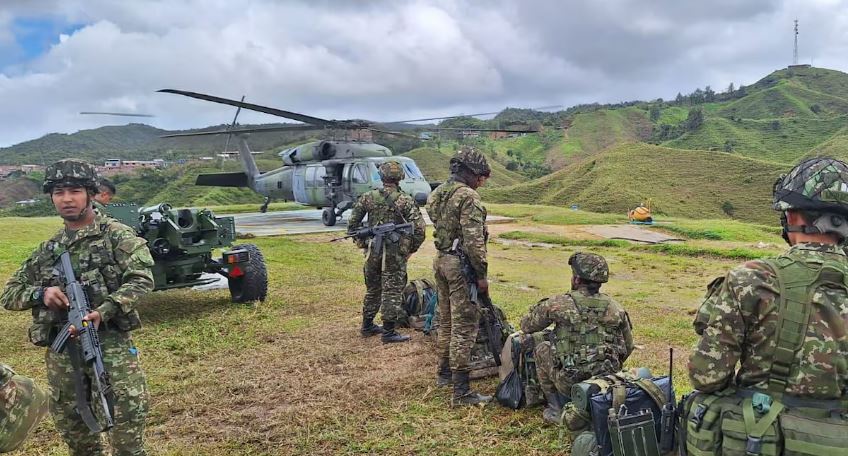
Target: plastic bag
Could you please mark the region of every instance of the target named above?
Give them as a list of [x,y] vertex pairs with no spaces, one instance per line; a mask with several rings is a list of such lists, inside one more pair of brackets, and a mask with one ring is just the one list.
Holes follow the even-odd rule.
[[497,387],[496,398],[501,405],[516,410],[524,406],[525,400],[523,383],[517,371],[513,369],[507,376]]

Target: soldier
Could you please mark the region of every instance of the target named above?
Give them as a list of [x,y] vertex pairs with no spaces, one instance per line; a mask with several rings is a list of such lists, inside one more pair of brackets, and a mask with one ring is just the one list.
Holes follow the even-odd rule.
[[[140,327],[139,316],[135,308],[140,297],[154,288],[150,269],[153,262],[144,240],[137,237],[131,228],[93,212],[91,199],[97,191],[97,174],[93,165],[69,158],[51,165],[46,169],[43,191],[49,194],[58,213],[64,219],[64,228],[38,248],[9,279],[0,300],[5,308],[11,310],[31,310],[34,322],[29,330],[29,338],[36,346],[49,346],[56,337],[68,305],[68,299],[51,270],[62,252],[69,251],[76,276],[83,285],[94,310],[84,318],[98,328],[105,366],[116,394],[115,408],[115,424],[109,434],[114,455],[144,455],[143,432],[148,406],[148,394],[146,382],[130,332]],[[100,435],[88,430],[76,408],[75,376],[69,351],[77,349],[72,342],[61,354],[48,350],[46,360],[51,399],[50,408],[56,426],[69,447],[71,455],[104,455]]]
[[48,411],[48,400],[46,394],[32,379],[18,375],[8,366],[0,363],[0,453],[13,451],[19,447]]
[[99,181],[98,190],[97,194],[94,197],[95,202],[103,206],[108,205],[112,200],[116,194],[116,186],[110,180],[102,177]]
[[[836,411],[848,390],[846,330],[848,326],[848,261],[840,246],[848,237],[848,164],[829,158],[814,158],[799,164],[775,183],[773,194],[773,208],[781,213],[783,237],[791,247],[776,258],[748,261],[711,284],[709,294],[699,310],[694,326],[700,338],[689,360],[689,377],[693,387],[703,393],[715,393],[736,390],[737,394],[754,399],[760,410],[776,409],[779,403],[788,407],[818,407],[823,402]],[[814,454],[831,454],[825,437],[810,440],[819,447]],[[843,407],[842,431],[846,423]],[[771,413],[769,419],[776,419],[777,414]],[[716,454],[714,450],[698,454]]]
[[488,293],[486,245],[488,234],[486,226],[486,211],[476,190],[485,184],[491,172],[484,155],[470,147],[464,147],[450,159],[450,178],[431,193],[428,202],[428,214],[434,225],[435,246],[438,252],[433,262],[438,296],[440,320],[437,349],[440,358],[437,375],[437,386],[453,385],[452,405],[465,405],[484,404],[491,400],[491,396],[482,395],[470,389],[469,378],[471,350],[476,340],[481,311],[470,299],[469,291],[457,250],[462,248],[478,278],[477,284],[479,292]]
[[[357,245],[368,250],[364,268],[366,291],[363,304],[363,319],[361,333],[364,337],[381,334],[382,343],[396,343],[410,340],[409,336],[398,334],[395,329],[397,322],[404,319],[402,304],[402,293],[407,281],[406,267],[409,257],[418,250],[425,237],[425,225],[419,209],[412,197],[400,190],[398,185],[405,175],[400,163],[393,161],[387,161],[380,165],[379,172],[384,188],[372,190],[361,195],[353,207],[348,226],[348,233],[353,233],[361,227],[363,219],[367,213],[369,227],[389,223],[401,224],[410,222],[414,227],[411,235],[398,232],[384,237],[382,248],[379,254],[375,254],[369,247],[367,240],[357,240]],[[374,321],[378,308],[381,312],[383,327],[376,325]]]
[[545,330],[549,325],[554,324],[549,340],[536,345],[534,353],[540,386],[548,402],[542,416],[546,421],[559,424],[563,406],[570,400],[571,386],[594,376],[618,372],[634,348],[631,323],[623,307],[609,296],[600,292],[601,285],[607,282],[609,276],[608,265],[602,256],[590,253],[575,252],[567,262],[572,267],[571,291],[539,301],[520,322],[521,330],[527,334]]

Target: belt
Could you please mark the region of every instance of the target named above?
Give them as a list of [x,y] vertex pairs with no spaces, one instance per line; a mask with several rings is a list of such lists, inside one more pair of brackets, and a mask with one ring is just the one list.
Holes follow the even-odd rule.
[[459,256],[459,253],[455,251],[449,250],[438,250],[438,253],[442,255],[448,255],[455,256]]
[[[833,410],[838,409],[843,410],[848,409],[848,400],[839,398],[829,399],[818,399],[808,398],[792,395],[785,394],[777,400],[786,406],[792,408],[814,408],[828,410]],[[769,395],[768,391],[764,390],[739,389],[735,392],[738,397],[749,398],[757,393]]]

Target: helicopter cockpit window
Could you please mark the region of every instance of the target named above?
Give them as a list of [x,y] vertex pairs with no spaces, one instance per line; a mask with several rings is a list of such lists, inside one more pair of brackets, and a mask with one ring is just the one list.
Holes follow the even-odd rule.
[[367,171],[366,170],[365,165],[361,164],[357,164],[352,170],[351,177],[353,183],[360,184],[368,183]]
[[369,168],[371,175],[372,182],[381,182],[381,179],[377,165],[374,163],[369,163]]
[[407,178],[419,179],[423,178],[423,176],[416,164],[412,162],[403,162],[403,164]]

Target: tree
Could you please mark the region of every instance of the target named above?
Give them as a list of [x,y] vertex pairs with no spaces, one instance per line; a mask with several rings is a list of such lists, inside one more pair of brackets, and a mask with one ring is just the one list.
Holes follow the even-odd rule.
[[706,102],[711,102],[715,101],[715,93],[708,84],[705,88],[704,93],[704,98]]
[[731,140],[729,139],[725,141],[724,146],[724,151],[730,153],[728,152],[733,152],[734,148],[734,142]]
[[734,83],[732,82],[730,82],[730,83],[727,89],[726,88],[726,93],[731,95],[733,94],[735,89],[734,87]]
[[679,105],[681,105],[684,101],[684,97],[679,91],[675,98],[675,103]]
[[660,118],[661,114],[661,109],[659,105],[655,104],[651,106],[650,111],[650,119],[652,122],[656,122]]
[[813,104],[810,106],[810,110],[814,113],[819,114],[822,110],[821,106],[818,104]]
[[685,123],[687,131],[693,131],[698,129],[703,123],[703,111],[699,108],[694,108],[689,111],[686,122]]
[[742,85],[740,84],[739,88],[738,88],[736,93],[737,97],[742,97],[746,95],[747,95],[747,89],[745,85]]
[[704,101],[704,92],[702,89],[698,88],[689,95],[688,100],[689,98],[690,105],[702,104]]
[[773,130],[779,130],[781,126],[779,121],[777,120],[773,120],[770,124],[770,126],[772,129]]

